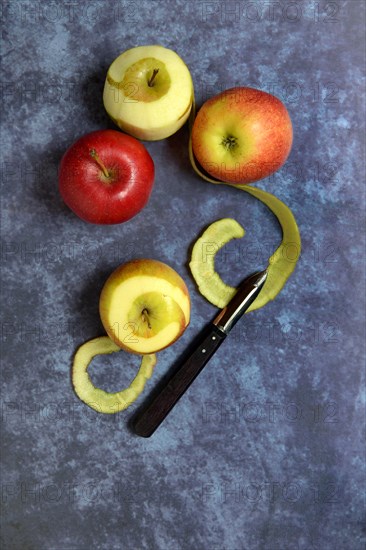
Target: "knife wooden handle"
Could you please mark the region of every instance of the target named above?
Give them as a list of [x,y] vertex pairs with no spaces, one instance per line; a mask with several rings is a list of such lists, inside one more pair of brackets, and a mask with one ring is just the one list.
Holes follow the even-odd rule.
[[157,396],[147,409],[142,412],[137,418],[134,424],[135,432],[142,437],[150,437],[162,422],[177,402],[201,371],[226,337],[226,334],[219,329],[214,325],[210,325],[208,329],[204,333],[202,338],[188,357],[172,376],[167,384]]

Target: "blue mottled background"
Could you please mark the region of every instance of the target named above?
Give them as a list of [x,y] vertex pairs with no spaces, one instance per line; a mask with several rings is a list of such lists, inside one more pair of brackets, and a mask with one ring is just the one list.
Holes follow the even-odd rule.
[[[364,0],[249,2],[131,1],[3,2],[2,261],[2,466],[3,548],[15,550],[137,550],[362,550],[365,545],[363,516],[364,448],[364,239],[363,82],[365,5]],[[149,439],[138,438],[128,427],[132,416],[201,328],[217,311],[198,293],[187,267],[189,247],[206,225],[223,216],[235,217],[248,230],[243,240],[230,243],[216,261],[223,279],[232,284],[262,266],[281,237],[276,221],[262,203],[231,188],[213,186],[198,179],[188,164],[186,127],[167,140],[146,145],[156,164],[156,183],[148,206],[134,220],[119,226],[92,226],[81,221],[62,203],[57,190],[57,167],[65,149],[85,132],[114,127],[103,109],[102,91],[108,65],[126,48],[157,42],[178,52],[191,69],[198,103],[229,86],[250,85],[274,93],[287,104],[294,126],[294,145],[286,166],[258,186],[275,194],[293,209],[302,233],[303,251],[295,272],[276,301],[244,318],[159,430]],[[186,280],[192,296],[192,322],[180,341],[159,354],[158,367],[144,394],[132,408],[114,417],[101,416],[80,403],[70,384],[71,355],[83,341],[103,333],[98,313],[98,298],[106,277],[118,264],[145,255],[170,263]],[[96,384],[111,391],[126,386],[137,371],[137,359],[122,352],[119,357],[97,358],[89,369]]]

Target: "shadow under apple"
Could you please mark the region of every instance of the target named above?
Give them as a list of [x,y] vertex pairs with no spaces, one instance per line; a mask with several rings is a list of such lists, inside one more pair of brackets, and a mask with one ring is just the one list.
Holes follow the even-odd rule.
[[112,129],[116,130],[118,128],[111,119],[104,108],[103,99],[103,91],[106,77],[109,65],[103,64],[96,70],[86,76],[80,83],[80,88],[77,92],[80,96],[82,107],[83,105],[88,116],[88,121],[93,127],[97,126],[92,129]]
[[107,335],[101,321],[99,313],[99,299],[102,288],[106,280],[110,274],[110,269],[104,269],[100,269],[90,277],[88,279],[81,291],[76,291],[77,297],[75,300],[75,292],[70,293],[70,300],[72,303],[69,307],[69,314],[72,319],[75,326],[80,328],[76,331],[79,341],[74,341],[77,347],[85,341],[98,336]]
[[180,174],[182,174],[182,178],[186,174],[192,175],[194,173],[190,163],[188,151],[189,137],[189,132],[188,121],[178,131],[171,136],[166,139],[167,144],[169,151],[169,155],[174,159]]

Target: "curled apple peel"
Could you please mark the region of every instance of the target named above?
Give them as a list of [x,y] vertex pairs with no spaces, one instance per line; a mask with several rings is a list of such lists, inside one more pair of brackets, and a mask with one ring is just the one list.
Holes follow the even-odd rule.
[[226,285],[215,270],[215,259],[216,255],[221,248],[231,240],[235,238],[242,238],[246,232],[235,219],[225,218],[213,223],[207,228],[193,246],[191,259],[189,265],[191,271],[199,290],[204,297],[213,304],[221,308],[225,307],[232,298],[236,292],[236,288]]
[[87,371],[92,359],[97,355],[114,353],[122,350],[107,336],[103,336],[86,342],[79,348],[75,355],[72,370],[72,382],[76,393],[81,400],[97,412],[108,414],[113,414],[122,411],[132,404],[142,392],[148,379],[152,376],[153,370],[156,363],[156,355],[152,354],[142,356],[141,365],[137,374],[131,383],[129,387],[118,392],[113,393],[107,392],[94,386]]

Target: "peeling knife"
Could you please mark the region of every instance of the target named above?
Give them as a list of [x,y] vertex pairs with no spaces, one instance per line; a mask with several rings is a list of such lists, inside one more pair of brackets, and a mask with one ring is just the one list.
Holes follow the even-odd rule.
[[134,429],[137,434],[143,437],[150,437],[160,425],[201,371],[226,338],[229,332],[253,302],[260,292],[267,277],[267,269],[251,275],[244,280],[229,303],[206,328],[198,342],[185,360],[174,373],[160,392],[146,409],[138,415],[134,423]]

